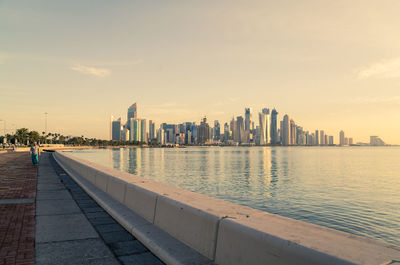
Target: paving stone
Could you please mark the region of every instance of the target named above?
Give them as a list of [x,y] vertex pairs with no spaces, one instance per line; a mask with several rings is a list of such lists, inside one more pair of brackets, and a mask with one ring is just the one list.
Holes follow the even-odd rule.
[[123,231],[126,229],[119,224],[117,223],[114,224],[111,224],[97,225],[96,228],[99,232],[100,233],[114,232],[119,231]]
[[123,256],[141,253],[148,251],[146,247],[141,243],[137,240],[132,240],[134,241],[119,242],[113,243],[109,245],[111,249],[117,257],[118,256]]
[[106,217],[110,217],[110,216],[107,212],[103,211],[103,212],[85,213],[87,218],[89,219]]
[[83,214],[70,214],[68,215],[39,216],[36,217],[36,242],[38,243],[54,241],[60,241],[82,239],[92,238],[96,238],[99,236]]
[[110,217],[103,218],[105,217],[99,217],[101,218],[96,218],[90,219],[90,223],[91,223],[96,226],[96,225],[113,224],[117,222],[112,218]]
[[39,265],[68,264],[102,264],[106,265],[119,264],[111,252],[104,244],[101,239],[86,239],[84,240],[79,240],[59,242],[40,243],[36,245],[36,264]]
[[57,191],[42,191],[38,193],[36,199],[39,200],[64,200],[71,199],[72,201],[72,197],[70,194],[67,190],[59,190]]
[[38,216],[45,215],[49,215],[66,214],[79,213],[81,212],[79,208],[73,199],[69,199],[71,200],[41,200],[37,201],[36,206],[36,215]]
[[63,186],[60,182],[60,184],[47,183],[42,183],[37,185],[37,190],[40,191],[57,190],[63,190],[65,189],[64,184]]
[[149,252],[145,252],[145,253],[118,257],[119,260],[125,265],[141,264],[150,265],[161,265],[165,264],[163,263],[155,256],[151,253]]
[[86,208],[82,208],[82,209],[85,214],[87,213],[102,212],[104,211],[103,208],[99,207],[84,207]]
[[130,233],[125,230],[121,231],[111,232],[106,232],[100,233],[104,241],[108,244],[117,242],[130,241],[135,239]]

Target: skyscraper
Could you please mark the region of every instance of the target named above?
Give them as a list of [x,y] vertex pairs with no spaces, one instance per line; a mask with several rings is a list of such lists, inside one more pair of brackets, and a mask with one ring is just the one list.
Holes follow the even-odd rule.
[[145,143],[149,142],[148,141],[148,136],[147,132],[146,119],[140,119],[140,142]]
[[198,144],[204,144],[209,140],[210,136],[209,134],[210,134],[209,126],[207,122],[207,118],[205,116],[201,122],[201,123],[198,127],[197,137],[198,141]]
[[149,137],[148,141],[151,142],[153,142],[154,141],[156,137],[155,124],[152,120],[149,120]]
[[326,144],[325,141],[325,135],[324,130],[321,130],[320,133],[320,145],[325,145]]
[[285,115],[283,120],[282,123],[282,132],[281,130],[282,138],[282,145],[286,146],[290,145],[290,127],[290,123],[289,116],[287,115]]
[[341,146],[345,145],[345,134],[343,130],[341,130],[339,134],[340,143],[340,147]]
[[236,126],[237,132],[238,141],[237,142],[241,143],[245,143],[246,141],[244,130],[244,121],[242,116],[238,116],[237,118],[237,122]]
[[137,119],[137,104],[135,103],[133,104],[128,108],[127,115],[127,126],[129,130],[130,128],[130,120],[131,118],[136,119]]
[[220,124],[218,120],[215,120],[214,123],[214,140],[219,141],[221,140],[220,133],[221,129],[220,131]]
[[270,132],[271,144],[278,144],[279,139],[278,134],[277,117],[278,113],[275,108],[274,108],[271,113],[271,119]]
[[259,124],[258,135],[259,143],[260,145],[264,145],[270,143],[270,119],[269,110],[268,108],[264,108],[263,110],[262,108],[262,113],[259,113]]
[[250,131],[251,127],[251,121],[252,117],[251,108],[245,108],[245,117],[244,130],[246,131]]
[[290,145],[296,145],[297,131],[296,132],[297,128],[295,123],[291,118],[290,120]]
[[319,145],[319,139],[320,141],[319,136],[319,131],[317,130],[315,130],[315,143],[313,144],[318,145]]
[[112,140],[117,141],[121,140],[121,118],[118,119],[113,121],[112,122]]

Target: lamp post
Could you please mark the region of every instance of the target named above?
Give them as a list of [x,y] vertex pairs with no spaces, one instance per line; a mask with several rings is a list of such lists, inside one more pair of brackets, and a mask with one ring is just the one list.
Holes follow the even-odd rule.
[[45,114],[45,133],[47,136],[47,117],[48,113],[47,112],[43,113]]

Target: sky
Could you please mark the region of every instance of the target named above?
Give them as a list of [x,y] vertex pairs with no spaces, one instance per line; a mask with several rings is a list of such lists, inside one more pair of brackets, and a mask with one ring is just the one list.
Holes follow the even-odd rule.
[[252,107],[254,120],[258,121],[258,112],[265,107],[278,109],[280,119],[286,114],[306,130],[323,130],[337,141],[340,129],[357,142],[369,142],[369,135],[378,135],[387,143],[400,145],[400,0],[367,1],[329,0],[238,1],[232,0],[174,1],[160,0],[138,1],[72,0],[68,1],[52,0],[0,0],[0,121],[0,134],[3,134],[4,121],[8,132],[16,128],[24,127],[41,132],[45,129],[45,112],[47,112],[48,131],[64,134],[108,139],[110,115],[126,120],[127,107],[136,102],[139,117],[161,122],[175,123],[200,120],[204,115],[212,122],[217,119],[222,123],[244,114],[244,107]]

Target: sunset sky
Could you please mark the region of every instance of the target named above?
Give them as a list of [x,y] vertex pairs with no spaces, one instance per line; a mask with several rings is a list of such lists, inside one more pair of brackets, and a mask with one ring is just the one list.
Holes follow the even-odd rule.
[[[400,0],[365,1],[349,0],[259,1],[210,0],[196,1],[84,1],[0,0],[0,119],[6,121],[7,129],[26,127],[40,132],[44,130],[44,113],[48,111],[48,130],[66,135],[80,135],[108,139],[110,114],[125,119],[127,108],[137,101],[139,117],[162,122],[176,123],[187,121],[199,121],[205,114],[211,122],[216,119],[223,123],[235,116],[244,115],[244,107],[252,107],[253,117],[258,123],[258,112],[264,107],[277,108],[280,120],[286,113],[307,130],[319,129],[335,136],[337,143],[339,130],[343,130],[356,141],[369,142],[369,135],[378,135],[388,143],[400,145]],[[3,135],[3,122],[0,122],[0,134]]]

